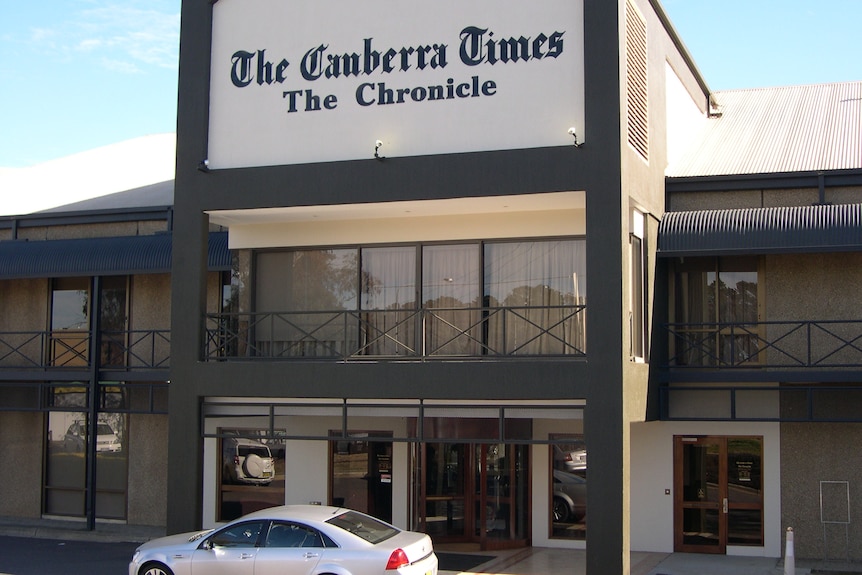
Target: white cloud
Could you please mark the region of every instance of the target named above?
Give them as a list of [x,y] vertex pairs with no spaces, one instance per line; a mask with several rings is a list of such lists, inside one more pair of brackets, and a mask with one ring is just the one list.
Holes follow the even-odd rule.
[[138,0],[94,0],[82,5],[76,2],[67,19],[51,28],[34,28],[30,30],[30,41],[34,47],[42,52],[52,52],[59,58],[75,57],[74,53],[102,56],[107,52],[110,57],[101,57],[98,61],[109,70],[130,73],[136,73],[149,66],[176,68],[178,63],[179,31],[180,23],[179,0],[146,1]]

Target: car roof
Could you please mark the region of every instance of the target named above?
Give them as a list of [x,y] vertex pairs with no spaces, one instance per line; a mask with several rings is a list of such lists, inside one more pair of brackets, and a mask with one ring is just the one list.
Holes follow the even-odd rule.
[[243,519],[250,518],[289,519],[323,522],[343,512],[350,511],[347,509],[338,507],[319,505],[299,505],[288,505],[266,508],[249,514],[243,517]]
[[229,437],[225,440],[234,441],[236,444],[260,446],[265,446],[265,444],[259,441],[253,439],[241,437]]

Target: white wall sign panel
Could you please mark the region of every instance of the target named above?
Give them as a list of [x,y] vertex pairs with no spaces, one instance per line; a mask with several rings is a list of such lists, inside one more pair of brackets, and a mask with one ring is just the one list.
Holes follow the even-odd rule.
[[379,141],[379,156],[394,157],[567,145],[574,143],[568,129],[575,126],[579,141],[584,141],[583,0],[488,0],[419,2],[412,0],[220,0],[214,4],[208,161],[211,168],[245,167],[373,158]]

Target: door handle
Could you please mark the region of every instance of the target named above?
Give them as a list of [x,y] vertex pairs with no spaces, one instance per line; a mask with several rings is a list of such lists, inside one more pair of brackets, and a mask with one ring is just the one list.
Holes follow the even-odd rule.
[[725,496],[725,498],[723,498],[723,513],[726,514],[728,513],[728,500]]
[[319,553],[307,552],[305,553],[304,553],[303,557],[307,559],[310,558],[314,558],[319,557]]
[[246,553],[241,553],[239,557],[241,559],[249,559],[254,557],[254,554]]

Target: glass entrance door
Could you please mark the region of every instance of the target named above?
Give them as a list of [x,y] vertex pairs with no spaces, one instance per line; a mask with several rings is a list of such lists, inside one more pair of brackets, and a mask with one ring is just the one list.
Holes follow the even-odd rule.
[[423,468],[420,527],[438,542],[478,542],[482,549],[516,547],[525,545],[528,538],[529,512],[528,445],[425,443],[422,448]]
[[699,437],[675,437],[675,550],[683,552],[726,553],[726,519],[727,507],[726,478],[726,468],[723,464],[726,459],[723,455],[725,448],[723,438]]
[[728,544],[744,546],[763,546],[762,437],[675,436],[674,441],[675,528],[674,535],[675,551],[724,554]]

